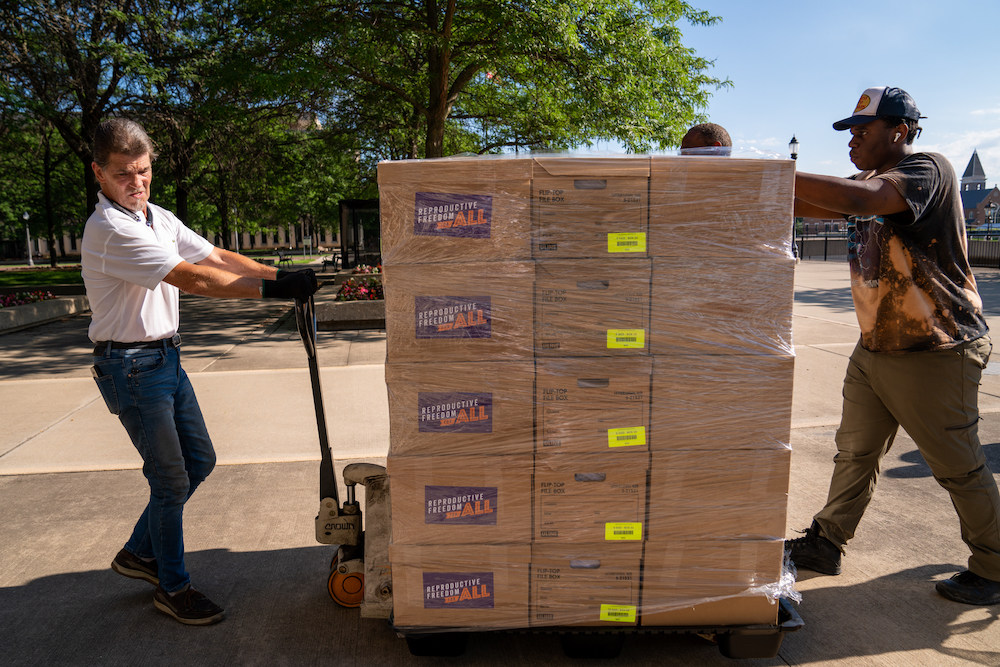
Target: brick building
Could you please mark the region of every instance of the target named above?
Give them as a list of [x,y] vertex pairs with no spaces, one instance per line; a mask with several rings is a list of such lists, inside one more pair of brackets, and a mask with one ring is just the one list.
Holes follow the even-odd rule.
[[1000,222],[1000,217],[995,212],[1000,206],[1000,190],[996,186],[988,188],[986,182],[986,176],[976,150],[974,151],[961,180],[961,195],[965,220],[968,228],[978,227],[988,222],[995,223]]

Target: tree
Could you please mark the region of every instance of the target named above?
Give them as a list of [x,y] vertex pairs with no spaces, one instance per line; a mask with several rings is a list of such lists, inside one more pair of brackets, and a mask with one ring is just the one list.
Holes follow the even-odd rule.
[[80,161],[87,195],[84,219],[97,203],[97,185],[91,169],[93,136],[100,121],[126,107],[130,101],[125,78],[139,73],[146,62],[134,46],[135,37],[143,25],[144,4],[120,0],[98,1],[76,0],[25,0],[17,3],[7,0],[0,15],[0,74],[5,79],[4,102],[28,115],[49,122]]
[[[14,238],[24,238],[23,225],[27,224],[35,237],[44,236],[48,242],[50,266],[57,266],[57,254],[65,259],[66,253],[62,241],[64,231],[79,232],[83,221],[79,214],[83,207],[84,198],[78,169],[74,169],[73,157],[47,120],[38,121],[5,109],[0,115],[0,145],[4,146],[0,153],[0,220],[7,221]],[[22,215],[29,212],[29,219],[24,223]]]
[[548,0],[412,0],[408,2],[304,0],[293,7],[260,1],[253,23],[270,27],[257,33],[263,44],[280,44],[284,61],[269,60],[292,77],[322,73],[331,96],[332,115],[339,120],[350,114],[359,122],[371,123],[369,131],[360,134],[385,139],[375,150],[398,152],[400,143],[409,143],[407,157],[442,157],[449,137],[475,137],[479,153],[506,147],[574,146],[596,139],[615,139],[634,151],[675,145],[708,102],[707,88],[730,84],[705,74],[711,64],[681,44],[680,21],[709,26],[719,19],[678,0],[594,0],[582,3]]
[[42,212],[46,240],[49,248],[49,262],[52,269],[57,267],[57,253],[65,259],[66,253],[63,244],[63,228],[71,228],[75,231],[81,231],[84,219],[78,214],[85,198],[77,186],[80,182],[78,172],[70,169],[72,156],[49,122],[40,121],[25,154],[39,157],[26,160],[25,172],[40,181],[39,196],[32,203],[36,211]]

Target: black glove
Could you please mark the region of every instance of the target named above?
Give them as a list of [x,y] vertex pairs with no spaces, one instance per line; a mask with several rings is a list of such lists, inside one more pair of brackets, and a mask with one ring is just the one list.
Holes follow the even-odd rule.
[[266,298],[289,299],[297,299],[305,301],[318,290],[318,281],[312,268],[299,271],[287,272],[282,276],[280,271],[276,280],[263,280],[262,296]]
[[277,272],[276,279],[279,280],[287,276],[304,271],[312,271],[312,269],[283,270],[279,269]]

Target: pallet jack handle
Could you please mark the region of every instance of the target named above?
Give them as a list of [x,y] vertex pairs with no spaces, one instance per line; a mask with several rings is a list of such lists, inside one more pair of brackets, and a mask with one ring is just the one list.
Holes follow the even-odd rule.
[[306,301],[295,299],[295,311],[297,330],[303,342],[307,355],[321,451],[320,476],[320,500],[332,499],[339,508],[339,494],[334,471],[332,454],[329,443],[316,351],[316,323],[314,297],[310,296]]

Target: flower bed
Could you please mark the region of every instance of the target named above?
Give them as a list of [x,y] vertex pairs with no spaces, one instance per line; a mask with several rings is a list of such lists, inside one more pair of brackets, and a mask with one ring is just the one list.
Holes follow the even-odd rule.
[[382,273],[382,268],[380,264],[376,266],[366,265],[362,264],[362,265],[355,266],[351,273],[356,275],[363,274],[378,274]]
[[7,308],[19,306],[56,298],[51,292],[45,291],[35,291],[31,292],[19,292],[11,294],[0,295],[0,308]]
[[[52,297],[48,294],[36,301],[25,302],[18,306],[0,307],[0,332],[9,332],[72,315],[89,311],[89,301],[85,295],[69,295]],[[6,298],[18,295],[5,295]]]
[[384,290],[381,281],[373,278],[362,278],[360,279],[350,278],[342,285],[335,298],[336,301],[353,301],[376,300],[384,299]]

